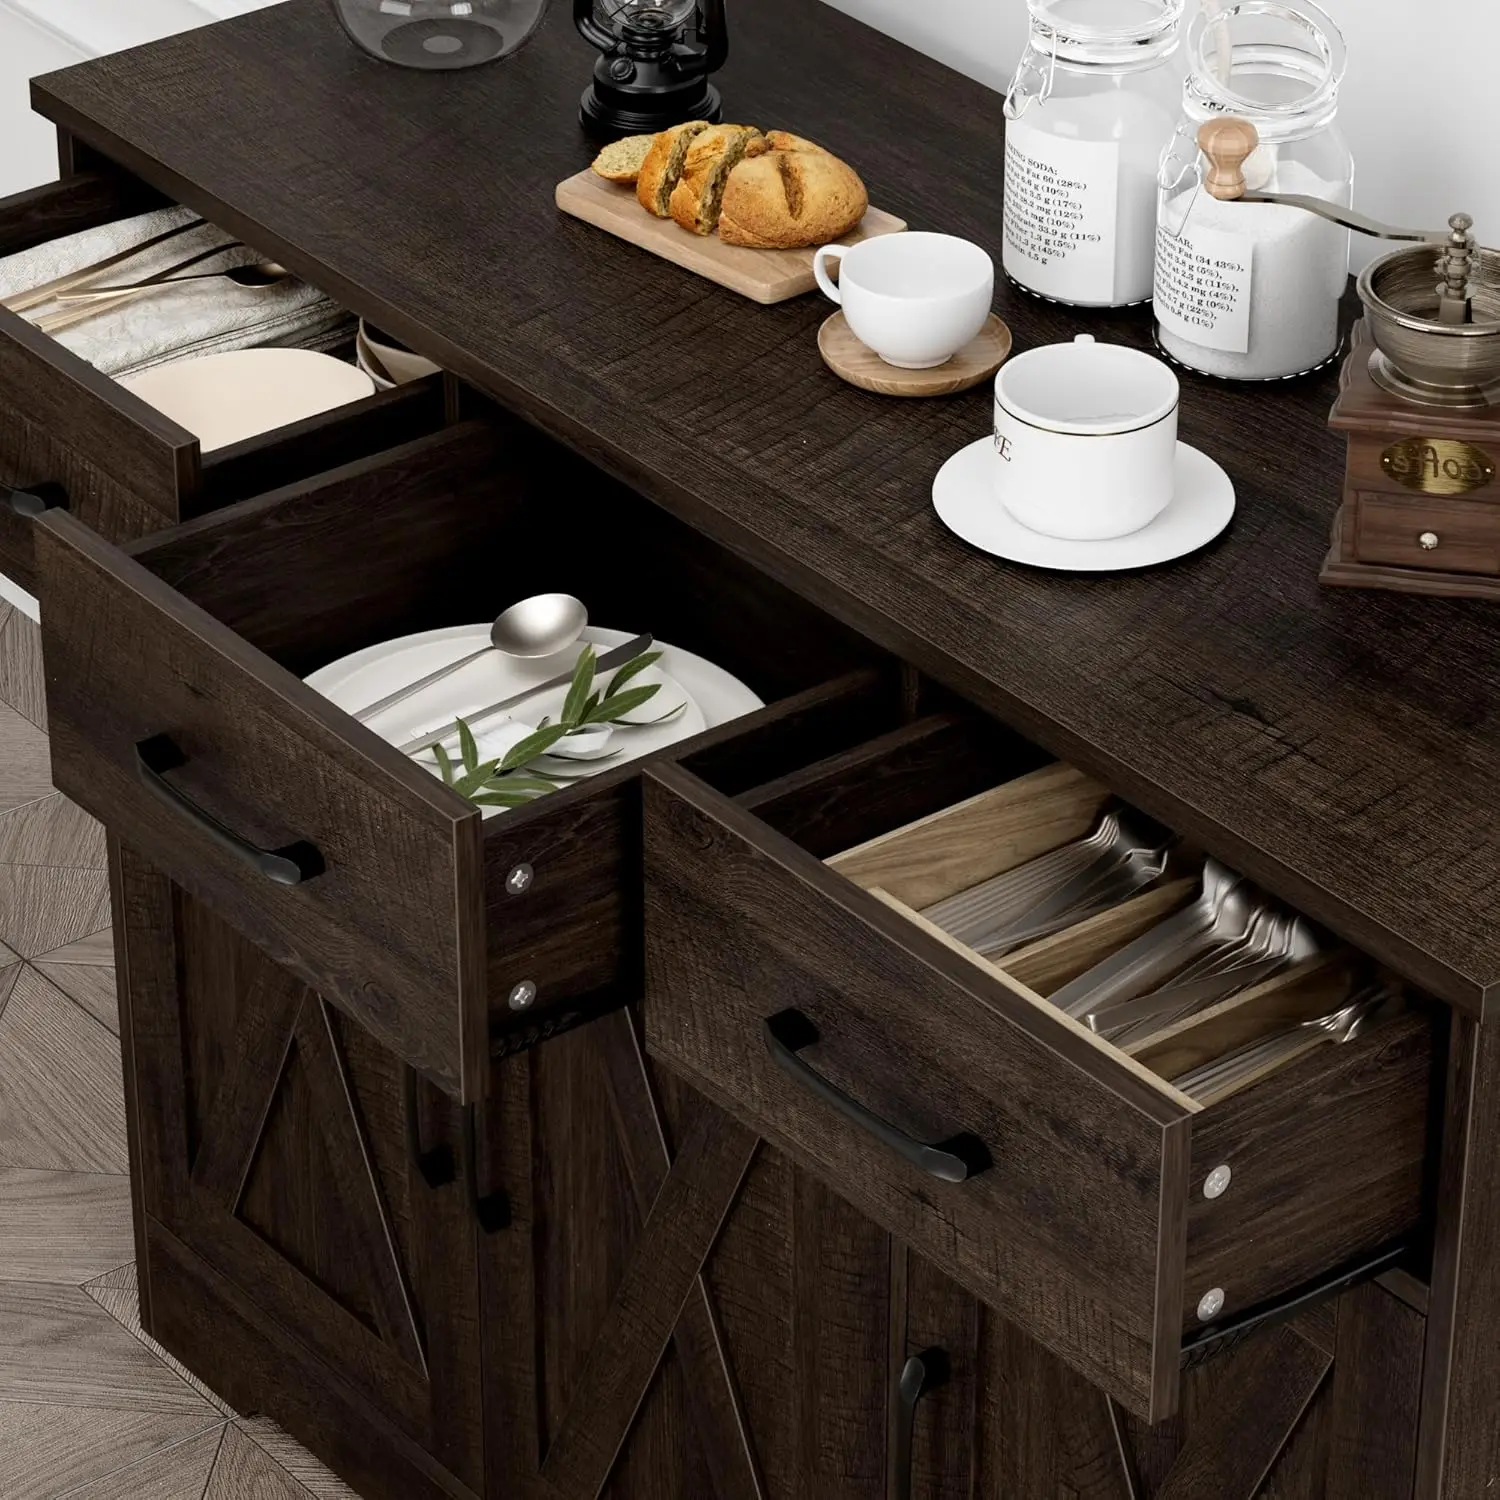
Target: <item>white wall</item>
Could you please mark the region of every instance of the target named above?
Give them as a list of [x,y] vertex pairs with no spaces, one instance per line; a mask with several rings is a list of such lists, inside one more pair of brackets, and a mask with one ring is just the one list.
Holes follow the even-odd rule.
[[8,14],[0,7],[0,196],[8,195],[56,176],[56,128],[29,111],[26,104],[30,76],[79,62],[85,54],[19,15]]
[[99,55],[138,45],[172,33],[267,5],[275,0],[0,0],[0,197],[56,177],[56,129],[28,109],[29,78]]
[[[1340,122],[1356,157],[1356,203],[1367,212],[1390,221],[1437,227],[1460,208],[1473,214],[1483,243],[1500,247],[1500,4],[1495,0],[1317,0],[1342,28],[1349,46],[1349,65],[1341,98]],[[998,90],[1005,88],[1027,33],[1026,0],[826,0],[836,6]]]

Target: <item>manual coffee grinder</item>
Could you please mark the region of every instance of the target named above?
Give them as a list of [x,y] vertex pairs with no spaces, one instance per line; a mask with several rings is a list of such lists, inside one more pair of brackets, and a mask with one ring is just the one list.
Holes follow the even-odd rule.
[[1253,125],[1226,117],[1205,125],[1198,139],[1209,164],[1202,186],[1217,199],[1285,204],[1382,239],[1417,241],[1369,265],[1357,281],[1365,316],[1355,326],[1329,425],[1348,436],[1343,497],[1320,578],[1324,584],[1500,599],[1500,271],[1500,252],[1476,247],[1469,215],[1455,214],[1444,231],[1393,229],[1341,205],[1297,195],[1253,192],[1243,167],[1258,145]]
[[1348,435],[1344,497],[1320,580],[1328,584],[1386,588],[1413,593],[1500,598],[1500,253],[1475,247],[1468,215],[1456,214],[1444,247],[1428,245],[1397,251],[1366,268],[1357,285],[1366,313],[1356,328],[1329,426]]

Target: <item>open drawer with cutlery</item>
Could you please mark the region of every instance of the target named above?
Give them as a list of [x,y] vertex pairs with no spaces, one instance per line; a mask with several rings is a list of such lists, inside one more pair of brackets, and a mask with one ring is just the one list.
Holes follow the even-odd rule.
[[[37,520],[55,783],[194,895],[445,1090],[467,1100],[484,1092],[490,1057],[636,996],[641,968],[639,770],[656,758],[691,752],[727,785],[750,786],[891,728],[904,712],[899,672],[862,639],[513,419],[470,422],[182,525],[120,551],[63,511]],[[586,601],[592,625],[653,631],[698,707],[679,739],[639,757],[625,735],[618,761],[515,810],[475,806],[391,742],[301,679],[393,641],[443,642],[517,599],[561,589]],[[1032,747],[997,727],[952,749],[948,773],[976,790],[997,760],[1022,771],[1039,758]],[[417,697],[401,707],[413,729],[433,712]]]
[[1043,764],[1019,776],[1001,765],[976,796],[945,778],[941,754],[907,774],[935,720],[919,721],[752,789],[714,787],[712,766],[651,766],[644,785],[647,949],[646,1032],[653,1053],[1140,1416],[1156,1422],[1175,1411],[1183,1365],[1203,1348],[1324,1284],[1339,1285],[1424,1230],[1436,1037],[1433,1012],[1365,960],[1111,799],[1106,789],[1065,764]]
[[[34,305],[35,281],[13,288],[5,272],[8,259],[110,226],[137,222],[137,216],[162,209],[164,201],[126,172],[100,160],[97,168],[0,201],[0,503],[0,543],[0,572],[36,592],[31,515],[44,505],[65,504],[96,532],[112,541],[127,541],[271,487],[328,469],[444,425],[444,382],[439,376],[361,397],[326,411],[205,452],[198,437],[69,347],[37,324],[58,315],[61,305],[53,298]],[[79,295],[105,284],[133,281],[131,256],[64,294]],[[151,294],[157,304],[178,295],[180,289]],[[174,240],[154,248],[170,262]],[[221,264],[211,259],[183,274]]]

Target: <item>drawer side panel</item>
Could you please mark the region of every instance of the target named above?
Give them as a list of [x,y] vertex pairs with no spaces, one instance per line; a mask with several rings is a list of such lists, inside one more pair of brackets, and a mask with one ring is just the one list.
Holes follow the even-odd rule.
[[[1414,1009],[1361,1042],[1321,1047],[1263,1083],[1211,1107],[1194,1118],[1188,1221],[1188,1273],[1181,1312],[1185,1328],[1198,1328],[1197,1302],[1210,1287],[1224,1290],[1223,1318],[1231,1318],[1418,1230],[1427,1168],[1434,1043],[1432,1017]],[[1230,1185],[1214,1200],[1204,1196],[1206,1177],[1222,1164],[1230,1166]]]

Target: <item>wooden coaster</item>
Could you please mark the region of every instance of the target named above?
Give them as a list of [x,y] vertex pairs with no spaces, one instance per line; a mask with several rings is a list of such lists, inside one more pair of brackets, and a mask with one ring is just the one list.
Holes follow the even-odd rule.
[[993,313],[981,333],[944,365],[924,370],[904,370],[888,364],[854,336],[840,310],[822,323],[818,337],[819,352],[830,369],[846,382],[876,394],[901,397],[927,397],[946,396],[971,389],[994,375],[1009,355],[1012,343],[1009,327]]

